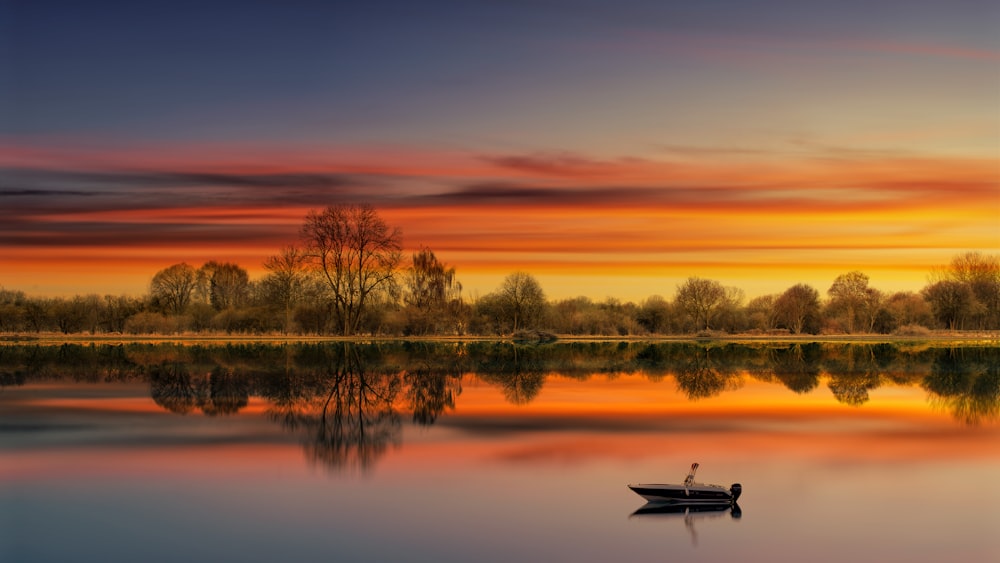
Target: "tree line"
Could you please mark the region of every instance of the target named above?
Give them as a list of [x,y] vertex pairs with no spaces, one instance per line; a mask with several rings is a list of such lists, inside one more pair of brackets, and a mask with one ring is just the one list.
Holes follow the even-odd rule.
[[197,267],[181,262],[154,273],[146,296],[82,295],[66,298],[31,297],[20,291],[0,288],[0,333],[174,334],[207,333],[264,335],[417,336],[538,336],[542,331],[553,334],[627,336],[691,334],[889,334],[922,335],[934,330],[1000,330],[1000,256],[966,252],[931,273],[929,282],[921,291],[888,293],[870,286],[869,276],[856,270],[838,276],[824,294],[808,284],[796,284],[780,293],[745,299],[743,291],[714,280],[690,277],[678,287],[672,301],[656,294],[638,303],[609,298],[599,302],[585,297],[549,301],[536,277],[521,271],[510,273],[495,291],[473,299],[465,298],[454,267],[441,261],[426,247],[404,258],[401,229],[388,225],[371,205],[335,205],[308,214],[300,230],[298,244],[287,246],[264,261],[265,276],[254,281],[238,263],[211,261]]

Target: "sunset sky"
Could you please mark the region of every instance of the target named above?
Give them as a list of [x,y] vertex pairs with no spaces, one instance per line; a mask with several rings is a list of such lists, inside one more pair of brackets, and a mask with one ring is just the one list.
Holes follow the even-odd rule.
[[176,262],[234,261],[259,277],[263,259],[295,241],[306,212],[337,203],[372,203],[387,221],[402,228],[407,251],[428,247],[456,269],[469,297],[489,293],[512,270],[532,272],[551,298],[612,296],[637,301],[656,293],[672,299],[677,284],[690,276],[710,277],[758,296],[805,281],[825,293],[837,275],[860,268],[880,290],[919,290],[931,269],[966,251],[1000,252],[1000,6],[995,0],[769,1],[754,2],[638,0],[279,2],[89,2],[0,0],[0,287],[36,294],[145,293],[153,273]]

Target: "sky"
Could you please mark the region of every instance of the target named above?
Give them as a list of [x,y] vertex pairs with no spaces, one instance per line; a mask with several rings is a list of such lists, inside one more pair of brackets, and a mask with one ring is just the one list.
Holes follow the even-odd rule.
[[579,296],[639,301],[655,294],[671,298],[678,284],[692,276],[714,279],[754,296],[808,282],[824,294],[837,275],[859,269],[884,291],[920,290],[931,271],[965,251],[1000,253],[1000,3],[975,0],[713,1],[625,0],[282,2],[84,2],[0,0],[0,286],[37,295],[144,294],[155,272],[177,262],[233,261],[260,277],[264,258],[295,242],[306,213],[334,204],[371,203],[390,224],[400,227],[407,253],[426,247],[455,269],[470,299],[493,291],[510,272],[527,271],[553,299]]

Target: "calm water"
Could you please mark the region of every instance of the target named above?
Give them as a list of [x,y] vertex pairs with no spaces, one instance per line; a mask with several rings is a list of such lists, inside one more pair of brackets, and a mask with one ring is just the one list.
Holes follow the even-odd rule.
[[[822,344],[767,346],[621,343],[569,343],[537,347],[479,343],[464,345],[240,345],[0,346],[0,560],[7,562],[126,561],[724,561],[997,561],[1000,552],[1000,348]],[[649,513],[628,482],[679,482],[693,461],[700,461],[699,481],[744,485],[739,512]]]

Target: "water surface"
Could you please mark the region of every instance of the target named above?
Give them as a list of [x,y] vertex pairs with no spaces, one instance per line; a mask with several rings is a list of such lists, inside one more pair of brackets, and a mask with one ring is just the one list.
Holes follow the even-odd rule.
[[[344,344],[191,346],[187,345],[0,346],[0,558],[4,561],[132,561],[223,560],[264,561],[315,558],[340,561],[625,561],[648,560],[886,561],[997,560],[1000,556],[1000,372],[999,348],[824,344],[744,345],[577,343],[547,345],[391,343],[365,346]],[[680,482],[691,462],[700,461],[699,481],[744,485],[738,511],[680,512],[652,510],[625,486],[628,482]]]

